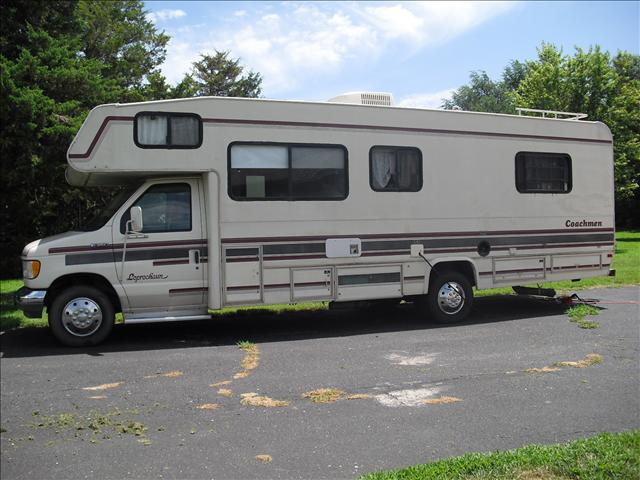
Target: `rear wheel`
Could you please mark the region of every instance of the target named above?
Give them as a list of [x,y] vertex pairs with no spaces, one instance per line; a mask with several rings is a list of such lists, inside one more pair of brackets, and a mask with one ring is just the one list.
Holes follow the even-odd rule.
[[91,286],[73,286],[64,290],[54,299],[48,313],[49,325],[56,338],[65,345],[74,347],[95,345],[103,341],[110,333],[114,324],[114,308],[107,296],[101,291]]
[[426,305],[430,319],[438,323],[457,323],[463,321],[468,315],[471,309],[473,302],[473,292],[471,284],[465,275],[455,271],[445,271],[445,272],[437,274],[432,278],[429,287],[429,292],[425,300]]

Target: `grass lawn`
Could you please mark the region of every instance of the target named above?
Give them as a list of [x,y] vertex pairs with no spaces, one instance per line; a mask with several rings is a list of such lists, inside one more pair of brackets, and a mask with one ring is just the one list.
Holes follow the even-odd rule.
[[22,280],[0,280],[0,331],[4,331],[16,327],[45,326],[47,325],[46,315],[44,319],[31,319],[24,316],[22,312],[15,307],[13,303],[13,293],[23,286]]
[[373,473],[362,476],[359,480],[421,480],[438,479],[509,480],[513,479],[532,480],[605,479],[636,479],[640,477],[640,430],[616,434],[605,433],[586,439],[570,442],[566,444],[544,446],[532,445],[514,450],[483,454],[474,453],[422,465],[418,465],[394,471]]
[[[542,287],[554,288],[560,292],[565,291],[573,291],[596,287],[611,287],[640,284],[640,232],[621,231],[616,233],[616,254],[614,258],[613,267],[617,272],[615,277],[603,277],[591,278],[575,282],[568,281],[545,283]],[[29,319],[13,306],[13,293],[22,286],[22,280],[0,280],[0,331],[17,327],[40,326],[47,326],[47,319]],[[270,313],[297,310],[314,310],[327,308],[327,302],[316,302],[307,304],[287,305],[278,305],[266,307],[234,308],[223,309],[214,313],[216,315],[222,315],[242,313],[255,315],[266,311]],[[481,296],[512,293],[511,287],[477,291],[476,295]]]

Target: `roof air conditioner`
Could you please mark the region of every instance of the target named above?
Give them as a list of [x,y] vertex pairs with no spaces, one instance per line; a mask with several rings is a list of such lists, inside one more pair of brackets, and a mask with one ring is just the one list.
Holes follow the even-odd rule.
[[352,92],[350,93],[346,93],[329,99],[328,102],[335,103],[342,103],[363,105],[382,106],[394,106],[393,94],[382,92]]

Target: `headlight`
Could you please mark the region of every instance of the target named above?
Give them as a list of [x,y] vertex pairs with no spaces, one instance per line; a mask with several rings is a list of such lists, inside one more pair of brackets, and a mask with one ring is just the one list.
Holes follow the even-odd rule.
[[41,265],[39,260],[31,260],[27,261],[23,261],[23,279],[33,279],[37,278],[40,272]]

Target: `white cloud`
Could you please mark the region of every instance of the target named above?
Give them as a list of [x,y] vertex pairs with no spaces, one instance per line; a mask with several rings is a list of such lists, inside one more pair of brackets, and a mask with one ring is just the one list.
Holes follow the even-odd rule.
[[370,22],[375,25],[383,34],[385,40],[402,40],[410,50],[415,50],[425,47],[444,43],[468,31],[490,19],[513,8],[515,2],[453,1],[449,2],[429,1],[411,2],[393,5],[372,6],[358,12]]
[[[264,94],[268,96],[283,95],[313,80],[335,78],[347,69],[357,70],[370,66],[386,54],[410,56],[424,48],[444,43],[513,7],[513,2],[456,2],[356,3],[328,2],[324,3],[290,3],[278,4],[277,14],[268,3],[265,8],[250,15],[244,10],[233,11],[229,18],[209,29],[201,28],[190,33],[169,32],[173,38],[168,47],[167,61],[162,68],[170,83],[179,81],[201,53],[211,53],[215,50],[229,50],[232,57],[240,57],[243,65],[262,74]],[[408,97],[402,101],[438,107],[440,99],[430,99],[421,94]]]
[[185,17],[187,15],[184,11],[179,9],[173,10],[168,9],[165,9],[154,12],[149,12],[146,17],[151,21],[155,23],[159,21],[161,22],[177,18]]
[[175,40],[174,37],[169,42],[167,46],[167,54],[166,59],[162,66],[162,71],[169,83],[175,84],[182,80],[185,74],[190,72],[192,67],[192,63],[199,59],[199,55],[198,51],[194,50],[191,43]]
[[421,108],[436,109],[440,109],[444,99],[450,99],[455,90],[454,87],[450,89],[442,90],[437,92],[427,93],[418,93],[409,95],[402,98],[397,104],[401,107]]

